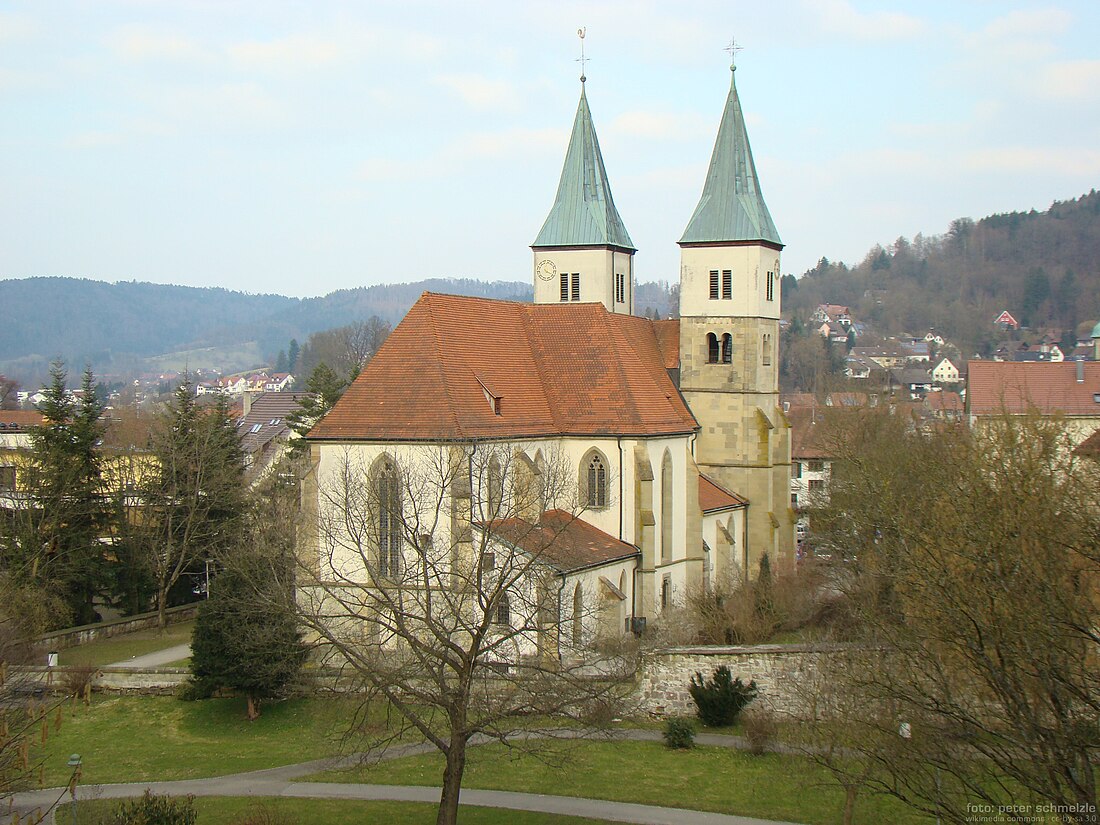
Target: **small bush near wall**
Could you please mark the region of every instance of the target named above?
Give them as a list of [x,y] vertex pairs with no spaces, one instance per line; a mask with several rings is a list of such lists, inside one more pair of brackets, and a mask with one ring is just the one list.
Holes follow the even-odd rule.
[[766,706],[758,703],[746,709],[742,715],[742,728],[743,734],[748,742],[750,754],[758,755],[764,754],[776,739],[778,732],[778,723],[774,712]]
[[707,727],[721,727],[731,725],[735,722],[746,705],[754,699],[757,693],[756,681],[752,681],[747,685],[743,684],[740,678],[733,679],[729,668],[723,665],[716,668],[712,677],[706,680],[698,671],[690,680],[689,692],[696,705],[699,718]]
[[666,747],[673,749],[691,749],[694,745],[694,736],[695,732],[693,723],[688,719],[677,717],[668,719],[663,734]]

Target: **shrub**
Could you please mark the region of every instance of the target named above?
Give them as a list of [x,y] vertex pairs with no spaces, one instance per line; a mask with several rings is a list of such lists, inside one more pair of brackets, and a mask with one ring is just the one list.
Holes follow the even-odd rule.
[[98,673],[98,669],[92,665],[77,665],[66,668],[61,674],[61,682],[60,686],[65,696],[70,696],[74,698],[83,700],[86,704],[89,703],[92,685]]
[[663,735],[666,747],[673,749],[691,749],[694,745],[694,737],[695,733],[694,726],[690,720],[685,718],[670,718],[666,723]]
[[189,796],[178,800],[167,796],[156,796],[147,789],[141,798],[123,802],[115,810],[113,825],[195,825],[197,816],[193,803],[193,797]]
[[710,727],[721,727],[734,724],[744,707],[756,697],[757,689],[755,681],[751,681],[746,687],[739,678],[733,679],[728,667],[724,665],[716,668],[711,679],[705,680],[698,671],[690,680],[689,691],[697,707],[698,716],[704,725]]
[[749,752],[755,755],[761,755],[766,752],[777,736],[778,730],[778,723],[774,713],[770,708],[760,705],[754,705],[745,710],[742,716],[742,727],[743,733],[749,744]]

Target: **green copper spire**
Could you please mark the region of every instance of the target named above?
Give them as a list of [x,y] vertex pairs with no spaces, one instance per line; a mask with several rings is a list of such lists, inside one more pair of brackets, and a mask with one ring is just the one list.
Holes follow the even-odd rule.
[[582,90],[568,149],[554,204],[541,230],[532,246],[536,248],[564,246],[610,246],[634,250],[632,241],[615,206],[582,82]]
[[763,198],[752,155],[742,110],[732,75],[731,86],[712,155],[702,196],[679,244],[740,241],[761,241],[783,245]]

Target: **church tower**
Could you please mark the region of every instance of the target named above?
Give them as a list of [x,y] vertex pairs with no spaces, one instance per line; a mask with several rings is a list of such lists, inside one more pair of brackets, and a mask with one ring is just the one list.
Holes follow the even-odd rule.
[[612,313],[633,314],[633,243],[615,206],[585,93],[585,79],[582,75],[581,95],[554,204],[532,247],[534,254],[534,303],[601,302]]
[[794,517],[789,505],[790,428],[780,408],[778,389],[778,353],[780,306],[780,254],[783,246],[762,194],[733,77],[701,197],[681,239],[680,322],[680,389],[701,427],[694,456],[701,472],[748,499],[748,541],[739,563],[743,574],[755,576],[759,559],[766,552],[781,569],[794,563]]

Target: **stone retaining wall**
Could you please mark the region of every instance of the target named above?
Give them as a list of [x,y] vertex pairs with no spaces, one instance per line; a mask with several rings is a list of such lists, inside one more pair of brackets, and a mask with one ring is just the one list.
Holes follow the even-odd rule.
[[[158,620],[158,613],[154,611],[120,619],[59,630],[41,636],[35,641],[40,650],[55,652],[99,639],[128,634],[141,630],[155,628]],[[166,609],[166,620],[168,624],[181,623],[195,618],[200,602]]]
[[659,716],[694,715],[696,708],[688,690],[691,677],[698,672],[709,679],[717,667],[726,664],[734,678],[739,678],[746,684],[755,680],[759,691],[758,699],[777,712],[799,716],[804,702],[796,688],[806,681],[807,673],[827,650],[815,645],[782,645],[681,647],[657,650],[645,655],[639,671],[636,697],[643,711]]

